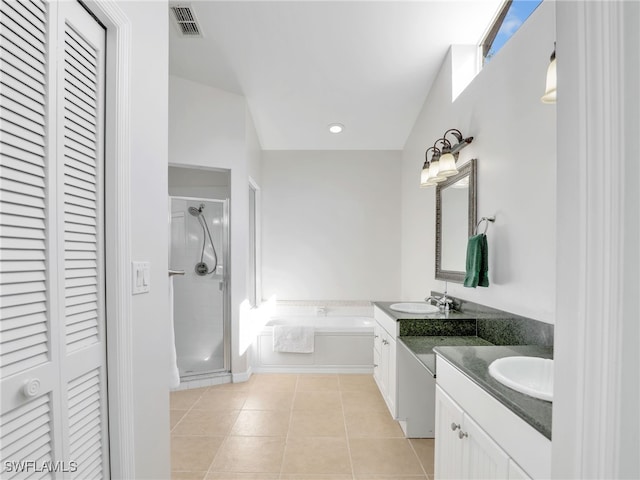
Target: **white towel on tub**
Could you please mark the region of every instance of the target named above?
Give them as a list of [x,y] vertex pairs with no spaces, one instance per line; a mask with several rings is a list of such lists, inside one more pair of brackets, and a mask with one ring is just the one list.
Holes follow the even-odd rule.
[[273,348],[274,352],[303,353],[314,353],[314,339],[315,331],[314,327],[310,326],[280,325],[273,325]]

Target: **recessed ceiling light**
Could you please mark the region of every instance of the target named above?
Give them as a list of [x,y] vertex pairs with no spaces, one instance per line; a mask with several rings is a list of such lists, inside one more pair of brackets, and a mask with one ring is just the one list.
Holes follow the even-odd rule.
[[330,133],[337,134],[343,132],[344,128],[344,127],[342,124],[338,123],[331,123],[333,124],[329,124],[328,128]]

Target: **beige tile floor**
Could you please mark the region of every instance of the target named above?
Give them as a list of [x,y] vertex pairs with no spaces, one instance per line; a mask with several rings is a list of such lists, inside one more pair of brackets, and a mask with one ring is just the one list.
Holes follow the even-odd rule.
[[222,480],[241,479],[274,480],[429,480],[433,479],[433,439],[405,439],[399,425],[391,417],[372,377],[367,375],[261,374],[252,376],[248,382],[195,389],[171,393],[172,475],[174,479]]

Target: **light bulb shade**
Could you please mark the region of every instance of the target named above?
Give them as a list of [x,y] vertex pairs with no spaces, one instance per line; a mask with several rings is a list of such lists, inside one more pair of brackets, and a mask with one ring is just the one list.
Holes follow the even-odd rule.
[[437,161],[431,161],[429,167],[429,177],[428,177],[430,181],[439,182],[445,179],[446,177],[440,175],[439,172],[439,161],[435,160]]
[[556,61],[555,56],[551,61],[547,69],[546,84],[545,94],[541,98],[542,103],[552,104],[556,103],[557,95],[557,80],[556,65]]
[[449,177],[454,175],[458,173],[456,166],[456,161],[454,155],[450,153],[444,153],[439,160],[439,168],[438,175],[442,177]]
[[420,187],[422,188],[427,187],[433,185],[433,183],[429,183],[429,168],[428,163],[425,163],[421,172],[420,181]]

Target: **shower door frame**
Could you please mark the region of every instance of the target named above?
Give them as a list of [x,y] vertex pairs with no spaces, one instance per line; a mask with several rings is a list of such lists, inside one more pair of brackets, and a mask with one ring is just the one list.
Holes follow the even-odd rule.
[[202,377],[206,378],[212,376],[229,374],[231,371],[231,333],[232,331],[230,323],[230,261],[231,257],[230,250],[230,224],[229,199],[217,199],[201,197],[194,197],[179,195],[169,195],[169,218],[171,219],[172,199],[199,202],[204,202],[221,203],[223,206],[223,230],[222,234],[223,252],[222,258],[224,271],[222,276],[223,290],[223,334],[224,364],[223,369],[219,369],[185,374],[180,376],[181,380],[193,380]]

